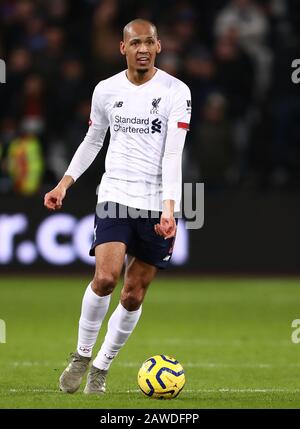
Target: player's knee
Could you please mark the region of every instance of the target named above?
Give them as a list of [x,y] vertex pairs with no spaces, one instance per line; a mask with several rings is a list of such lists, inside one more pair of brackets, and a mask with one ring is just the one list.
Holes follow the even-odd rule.
[[129,311],[134,311],[138,310],[142,303],[142,299],[139,297],[129,292],[128,292],[121,295],[121,303],[124,308]]
[[124,288],[123,287],[121,294],[121,303],[126,310],[130,311],[134,311],[138,310],[142,303],[145,295],[145,292],[143,288],[132,289]]
[[97,295],[102,296],[108,295],[112,293],[117,283],[117,278],[114,274],[108,273],[95,273],[95,275],[92,284],[92,289]]

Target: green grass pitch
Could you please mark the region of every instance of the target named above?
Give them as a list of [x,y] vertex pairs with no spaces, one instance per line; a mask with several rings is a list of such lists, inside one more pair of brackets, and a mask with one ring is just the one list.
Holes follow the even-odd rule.
[[[0,408],[97,408],[101,409],[126,408],[177,408],[298,408],[300,403],[300,345],[291,342],[292,320],[300,318],[300,280],[294,279],[170,278],[158,277],[151,285],[143,307],[143,314],[134,332],[112,365],[108,378],[107,393],[102,397],[86,396],[82,393],[84,383],[79,391],[72,395],[60,393],[57,388],[58,377],[66,365],[68,356],[75,348],[77,337],[77,328],[82,296],[89,280],[85,278],[31,277],[5,278],[0,279],[0,318],[6,322],[6,343],[0,343]],[[176,357],[183,365],[186,375],[186,385],[177,399],[161,401],[149,399],[140,392],[137,385],[137,372],[143,361],[154,354],[165,354]],[[102,327],[95,351],[104,337],[108,316],[117,305],[121,284],[114,294],[109,312]]]

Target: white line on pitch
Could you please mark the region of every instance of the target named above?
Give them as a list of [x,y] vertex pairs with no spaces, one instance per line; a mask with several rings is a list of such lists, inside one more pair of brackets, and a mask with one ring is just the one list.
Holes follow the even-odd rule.
[[67,365],[67,362],[65,361],[59,361],[61,362],[55,361],[13,361],[15,362],[10,362],[9,365],[15,367],[23,367],[42,366],[60,366]]
[[58,389],[57,390],[51,389],[9,389],[8,392],[11,393],[60,393]]
[[[186,368],[198,368],[196,367],[205,368],[255,368],[268,369],[285,367],[294,368],[300,368],[300,363],[284,363],[280,364],[260,363],[240,363],[242,364],[234,363],[234,364],[218,362],[186,362],[182,364]],[[67,365],[67,361],[15,361],[9,363],[9,366],[18,367],[41,367],[45,366],[62,367]],[[139,368],[142,362],[116,362],[115,365],[123,367],[133,367]]]
[[[186,389],[182,392],[189,393],[225,393],[223,394],[232,393],[299,393],[300,389],[293,390],[282,388],[247,388],[243,389],[227,388],[221,388],[217,389]],[[8,392],[11,393],[56,393],[61,394],[58,389],[9,389]],[[128,394],[133,393],[138,393],[141,391],[138,389],[130,389],[132,390],[123,391],[107,392],[112,394],[117,393],[117,394],[128,393]]]
[[[198,362],[187,362],[182,365],[186,368],[194,368],[198,367],[209,368],[235,368],[239,367],[244,368],[272,368],[277,367],[283,365],[276,365],[264,363],[242,364],[232,364],[220,363]],[[141,364],[140,363],[128,362],[122,362],[118,363],[119,366],[128,367],[137,367]],[[283,366],[287,366],[285,363]],[[292,363],[290,366],[294,366]],[[300,366],[300,364],[298,365],[295,366]]]
[[[219,389],[184,389],[183,392],[188,393],[278,393],[282,392],[289,393],[299,393],[300,389],[290,390],[291,389],[279,388],[253,388],[243,389],[225,388],[221,388]],[[140,391],[135,389],[133,390],[128,390],[127,393],[136,393]],[[119,392],[117,393],[121,393],[123,392]]]
[[155,345],[157,344],[161,346],[163,344],[179,345],[188,346],[202,345],[209,346],[223,346],[227,345],[234,346],[257,344],[263,343],[264,345],[277,346],[284,346],[293,344],[289,339],[270,340],[263,338],[259,339],[255,337],[255,340],[251,339],[239,340],[241,339],[216,340],[217,339],[187,338],[160,338],[156,339],[151,339],[144,341],[140,339],[139,344]]

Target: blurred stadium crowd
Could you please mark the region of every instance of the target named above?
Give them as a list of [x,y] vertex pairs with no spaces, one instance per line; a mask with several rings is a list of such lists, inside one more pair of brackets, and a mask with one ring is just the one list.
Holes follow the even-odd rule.
[[[84,137],[87,130],[92,90],[97,82],[126,68],[125,61],[119,52],[123,26],[132,19],[139,17],[150,19],[157,25],[163,49],[157,60],[157,66],[187,83],[191,87],[193,107],[192,123],[184,156],[184,181],[203,181],[211,191],[235,188],[264,190],[275,189],[300,189],[300,106],[299,87],[291,82],[292,60],[300,56],[300,0],[154,0],[147,2],[132,0],[14,0],[3,0],[0,4],[0,58],[6,61],[6,83],[0,85],[0,194],[20,193],[28,195],[53,185],[61,178],[74,152]],[[95,165],[82,177],[84,185],[100,179],[99,166]],[[103,169],[103,156],[100,161]]]

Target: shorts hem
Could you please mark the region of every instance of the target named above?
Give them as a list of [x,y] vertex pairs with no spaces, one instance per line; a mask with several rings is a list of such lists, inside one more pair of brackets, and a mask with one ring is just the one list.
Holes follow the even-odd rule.
[[142,257],[138,255],[133,253],[133,252],[128,251],[127,253],[131,256],[135,257],[144,262],[152,266],[153,266],[158,269],[166,269],[168,265],[168,264],[165,266],[159,266],[161,265],[154,263],[156,262],[151,261],[145,257]]
[[95,256],[95,249],[97,246],[105,243],[114,242],[124,243],[126,246],[127,249],[128,247],[128,243],[123,240],[117,239],[104,239],[100,241],[97,241],[91,248],[89,252],[89,256]]

